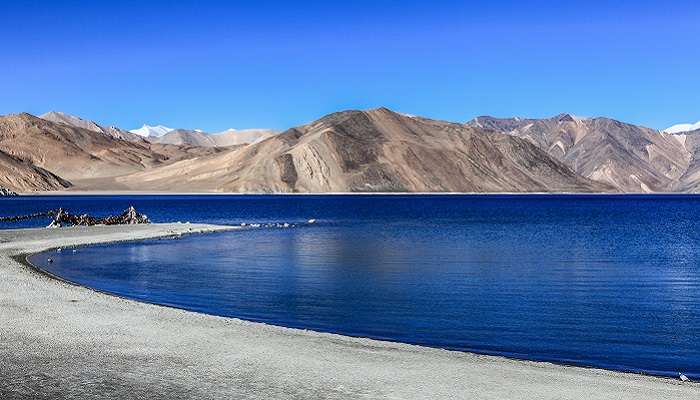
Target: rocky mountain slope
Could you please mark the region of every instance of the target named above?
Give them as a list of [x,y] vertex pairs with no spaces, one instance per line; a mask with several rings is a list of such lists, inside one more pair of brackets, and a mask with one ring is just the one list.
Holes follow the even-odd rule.
[[8,190],[23,192],[28,192],[37,190],[48,191],[60,190],[65,189],[71,186],[70,182],[65,180],[42,168],[35,166],[30,162],[11,156],[0,150],[0,186]]
[[605,118],[581,118],[568,114],[562,114],[552,118],[544,119],[534,119],[479,117],[466,124],[470,126],[502,133],[522,138],[534,144],[584,177],[609,184],[621,191],[630,192],[654,192],[674,190],[679,180],[686,172],[691,162],[692,155],[678,136]]
[[494,132],[486,132],[459,124],[405,116],[383,108],[369,111],[349,111],[332,114],[310,124],[292,129],[262,141],[217,155],[188,160],[118,178],[119,184],[134,188],[146,186],[153,190],[172,188],[195,191],[215,189],[221,191],[246,192],[487,192],[605,191],[613,190],[610,186],[584,178],[528,141]]
[[682,132],[673,136],[682,143],[684,147],[690,154],[690,159],[689,164],[685,172],[671,188],[672,191],[681,192],[700,193],[700,129],[688,132]]

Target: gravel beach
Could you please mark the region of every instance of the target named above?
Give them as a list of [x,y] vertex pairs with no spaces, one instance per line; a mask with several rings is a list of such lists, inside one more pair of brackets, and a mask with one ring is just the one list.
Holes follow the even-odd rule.
[[151,225],[8,230],[0,231],[0,399],[169,399],[182,398],[205,399],[586,399],[700,399],[700,385],[633,374],[522,361],[285,328],[200,314],[123,299],[65,283],[38,272],[18,261],[25,255],[50,248],[234,229],[227,227],[192,224],[155,224]]

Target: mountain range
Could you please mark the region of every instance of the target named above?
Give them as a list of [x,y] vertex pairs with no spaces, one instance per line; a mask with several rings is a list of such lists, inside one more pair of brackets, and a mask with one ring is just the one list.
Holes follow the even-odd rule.
[[568,114],[562,114],[552,118],[544,119],[522,119],[518,118],[502,119],[487,117],[478,117],[468,123],[468,125],[519,137],[533,143],[546,152],[552,157],[564,163],[578,174],[593,180],[606,183],[623,192],[653,192],[674,191],[688,168],[692,157],[681,136],[658,131],[606,118],[581,118]]
[[161,125],[152,126],[145,124],[140,128],[129,131],[132,134],[142,137],[151,142],[164,144],[183,145],[206,147],[223,147],[240,145],[257,142],[278,133],[270,129],[247,129],[243,130],[231,129],[221,132],[211,134],[198,129],[194,130],[169,128],[165,126]]
[[211,134],[198,130],[174,129],[159,137],[150,137],[149,140],[153,142],[166,144],[198,146],[205,147],[220,147],[237,146],[257,142],[279,133],[269,129],[247,129],[243,130],[229,129],[225,131]]
[[700,192],[700,130],[670,129],[664,132],[606,118],[582,118],[568,113],[542,119],[479,117],[465,123],[441,121],[393,112],[385,108],[364,111],[352,110],[334,113],[305,125],[291,128],[281,133],[269,130],[229,130],[218,134],[148,125],[129,131],[58,112],[51,112],[38,117],[24,113],[0,117],[0,186],[18,192],[77,190],[195,192],[591,192]]

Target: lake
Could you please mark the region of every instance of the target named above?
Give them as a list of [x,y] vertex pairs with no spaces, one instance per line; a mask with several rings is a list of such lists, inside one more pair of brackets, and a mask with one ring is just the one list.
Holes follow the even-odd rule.
[[[0,216],[35,212],[61,206],[75,212],[116,213],[132,204],[156,222],[187,221],[226,224],[255,223],[291,223],[289,228],[261,227],[232,232],[192,236],[177,240],[158,240],[94,246],[33,256],[30,262],[67,280],[130,298],[207,313],[300,328],[488,354],[672,376],[681,371],[692,378],[700,378],[700,196],[502,195],[384,195],[380,196],[78,196],[30,197],[0,200]],[[50,221],[46,219],[7,224],[1,227],[44,226]],[[317,219],[317,224],[305,224],[310,217]]]

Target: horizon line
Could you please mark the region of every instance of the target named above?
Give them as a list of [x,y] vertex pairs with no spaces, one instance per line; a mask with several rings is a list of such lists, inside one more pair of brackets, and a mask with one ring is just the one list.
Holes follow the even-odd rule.
[[115,127],[131,133],[135,130],[141,129],[145,127],[162,127],[172,130],[180,130],[195,131],[208,134],[215,134],[230,131],[267,130],[282,132],[289,129],[311,123],[332,114],[355,111],[366,112],[385,109],[393,113],[412,118],[420,118],[459,124],[466,124],[481,118],[492,118],[502,120],[512,119],[529,120],[542,120],[553,119],[559,116],[567,115],[584,120],[607,119],[658,131],[666,133],[683,133],[683,131],[677,132],[666,132],[674,128],[685,126],[700,125],[700,120],[696,122],[680,122],[664,128],[657,128],[623,120],[605,115],[589,116],[582,116],[575,113],[565,112],[558,113],[545,117],[534,117],[517,115],[505,116],[500,116],[485,114],[476,115],[470,119],[459,121],[431,117],[419,114],[402,112],[385,106],[377,106],[379,107],[361,108],[348,108],[327,113],[301,124],[289,126],[280,129],[267,127],[225,128],[221,130],[203,130],[199,128],[188,128],[182,127],[170,128],[168,123],[162,121],[151,123],[146,122],[135,128],[128,129],[118,125],[103,123],[95,119],[76,114],[66,112],[55,109],[47,111],[41,114],[35,114],[26,111],[12,112],[0,115],[2,117],[15,115],[28,114],[41,119],[43,115],[55,113],[78,118],[84,121],[91,122],[104,127]]

